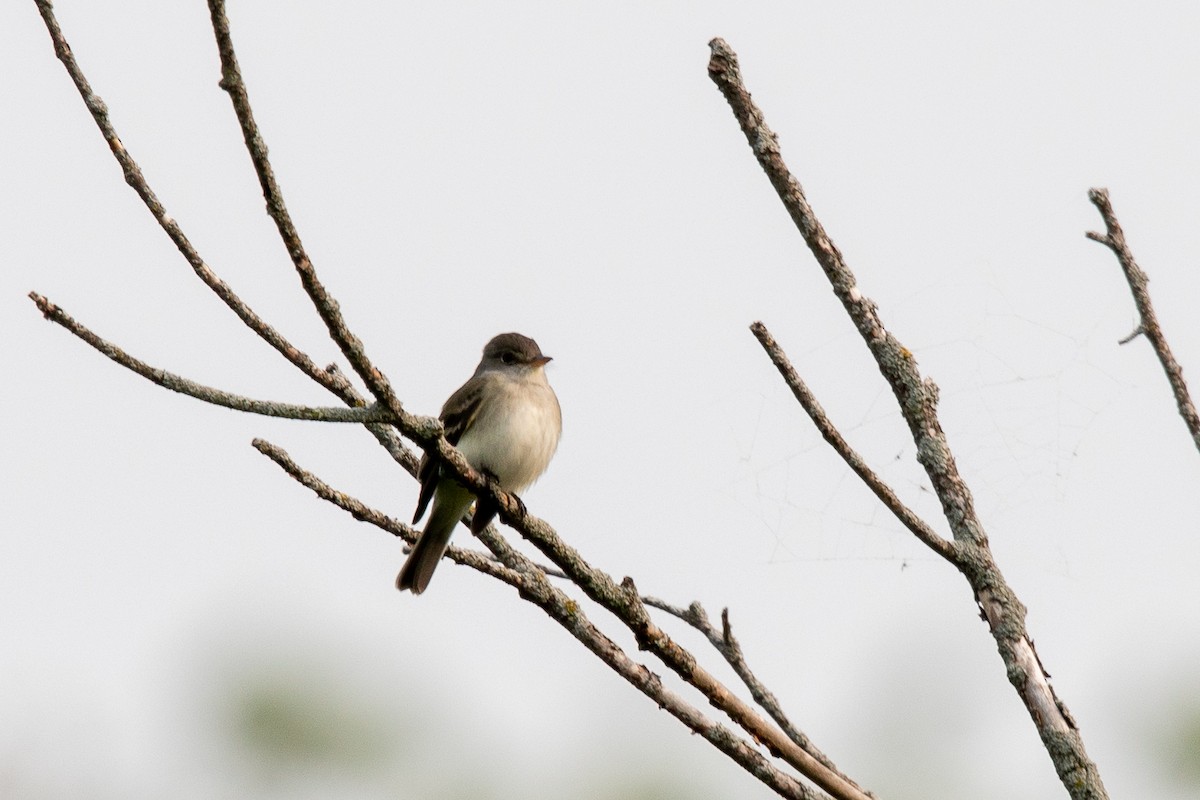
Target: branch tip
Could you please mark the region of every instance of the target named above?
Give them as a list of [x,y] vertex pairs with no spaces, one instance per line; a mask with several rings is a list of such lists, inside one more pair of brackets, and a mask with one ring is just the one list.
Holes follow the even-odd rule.
[[1105,245],[1114,253],[1124,274],[1139,313],[1139,324],[1133,333],[1118,342],[1122,345],[1143,334],[1151,344],[1169,382],[1178,412],[1184,421],[1196,447],[1200,451],[1200,416],[1188,389],[1181,366],[1176,359],[1159,324],[1148,289],[1149,278],[1137,263],[1129,246],[1106,189],[1093,189],[1087,194],[1100,213],[1106,228],[1106,236],[1088,233],[1088,237]]

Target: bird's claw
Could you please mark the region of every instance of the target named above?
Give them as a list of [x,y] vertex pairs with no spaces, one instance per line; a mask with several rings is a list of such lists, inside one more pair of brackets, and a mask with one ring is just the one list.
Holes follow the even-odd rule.
[[519,510],[519,515],[523,517],[527,515],[527,509],[525,504],[521,498],[515,494],[510,494],[510,497],[514,500],[516,505]]

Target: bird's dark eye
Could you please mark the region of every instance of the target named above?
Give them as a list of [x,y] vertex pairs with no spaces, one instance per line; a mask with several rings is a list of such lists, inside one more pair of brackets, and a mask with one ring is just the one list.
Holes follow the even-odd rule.
[[505,364],[512,364],[516,362],[516,357],[514,353],[510,351],[505,351],[501,356],[501,361]]

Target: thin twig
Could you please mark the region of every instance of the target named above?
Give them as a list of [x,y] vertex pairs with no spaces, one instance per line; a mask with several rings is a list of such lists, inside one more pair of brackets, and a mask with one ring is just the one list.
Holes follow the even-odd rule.
[[1106,234],[1087,232],[1087,237],[1108,247],[1117,257],[1131,290],[1141,320],[1136,330],[1119,343],[1126,344],[1140,334],[1145,335],[1150,342],[1166,374],[1176,401],[1178,410],[1188,428],[1196,447],[1200,451],[1200,417],[1188,390],[1181,366],[1176,360],[1157,320],[1148,289],[1149,278],[1137,263],[1126,241],[1125,235],[1112,207],[1107,189],[1093,187],[1087,195],[1100,212],[1107,230]]
[[[261,438],[251,441],[254,448],[272,460],[299,483],[312,491],[320,498],[348,512],[357,520],[369,523],[412,545],[420,534],[414,528],[371,507],[356,498],[336,489],[296,463],[285,450]],[[480,552],[452,545],[447,549],[447,555],[456,562],[514,585],[519,581],[519,572]]]
[[916,445],[918,459],[928,475],[950,527],[959,554],[954,563],[972,587],[1006,668],[1006,673],[1030,715],[1062,783],[1075,800],[1102,800],[1108,798],[1095,763],[1089,758],[1069,711],[1056,695],[1025,628],[1026,611],[994,562],[983,526],[977,516],[970,492],[957,467],[937,414],[938,388],[931,380],[922,379],[913,355],[883,326],[874,303],[863,295],[851,270],[817,218],[800,185],[783,160],[777,140],[743,82],[736,54],[723,39],[712,39],[708,73],[729,104],[755,156],[870,351],[893,392]]
[[895,516],[903,524],[921,541],[951,563],[956,563],[957,553],[954,543],[945,539],[930,528],[926,523],[901,501],[892,488],[877,475],[848,443],[829,419],[819,402],[791,364],[787,356],[763,323],[755,322],[749,327],[803,408],[808,414],[820,433],[836,452]]
[[391,414],[376,405],[361,407],[315,407],[253,399],[201,384],[171,372],[150,365],[130,355],[114,344],[98,336],[45,297],[32,292],[28,295],[47,319],[61,326],[113,361],[163,388],[215,405],[239,411],[273,417],[299,420],[363,424],[390,422]]
[[[659,677],[641,664],[632,660],[622,649],[591,623],[578,603],[550,584],[545,575],[538,568],[514,569],[502,565],[475,551],[451,545],[448,553],[452,559],[498,579],[517,589],[523,599],[539,607],[634,687],[715,746],[781,796],[798,800],[827,800],[825,796],[808,788],[777,768],[757,751],[753,745],[724,726],[707,718],[703,713],[663,686]],[[283,449],[257,438],[252,445],[286,471],[289,475],[324,499],[351,513],[355,518],[375,525],[408,541],[414,541],[417,534],[414,530],[330,486],[300,466]]]
[[122,143],[111,122],[106,105],[93,90],[79,67],[55,17],[50,0],[35,0],[54,44],[56,54],[70,76],[121,168],[126,181],[134,190],[201,280],[252,330],[312,379],[324,385],[331,383],[328,374],[260,317],[208,266],[174,219],[169,214],[149,185],[136,161]]
[[[229,94],[270,215],[274,221],[306,293],[326,326],[331,338],[379,404],[393,413],[395,426],[404,434],[444,463],[452,462],[474,478],[467,483],[468,488],[477,489],[490,483],[472,468],[443,437],[441,423],[409,414],[403,407],[386,376],[369,360],[361,341],[349,328],[336,301],[320,280],[291,219],[268,157],[268,149],[257,125],[238,63],[223,0],[209,0],[210,15],[222,66],[221,88]],[[515,509],[521,505],[519,499],[505,495],[500,506]],[[416,462],[414,458],[409,472],[415,474]]]
[[361,342],[350,330],[341,314],[338,304],[321,282],[292,221],[268,158],[268,149],[255,120],[232,41],[229,23],[223,0],[209,0],[209,9],[222,67],[220,87],[229,94],[265,199],[268,213],[274,221],[303,286],[326,325],[332,338],[364,381],[377,387],[386,386],[392,401],[386,404],[395,412],[400,410],[399,402],[392,393],[386,377],[369,362]]
[[643,600],[648,606],[659,609],[680,619],[702,633],[727,662],[746,686],[756,703],[766,711],[792,741],[830,769],[838,773],[847,782],[854,783],[849,777],[839,771],[831,760],[801,731],[793,725],[775,696],[757,677],[750,668],[732,631],[727,608],[722,611],[722,629],[718,631],[711,623],[705,610],[699,602],[694,602],[686,608],[674,605],[655,597],[644,596]]
[[[293,365],[351,407],[363,407],[368,403],[354,388],[347,378],[337,370],[323,369],[260,317],[210,268],[150,187],[139,166],[122,142],[111,122],[106,105],[93,90],[74,57],[72,50],[54,14],[51,0],[35,0],[58,57],[78,91],[123,173],[126,181],[134,190],[163,230],[172,241],[195,273],[242,322]],[[411,474],[416,475],[418,460],[389,426],[373,423],[365,426],[397,462]]]

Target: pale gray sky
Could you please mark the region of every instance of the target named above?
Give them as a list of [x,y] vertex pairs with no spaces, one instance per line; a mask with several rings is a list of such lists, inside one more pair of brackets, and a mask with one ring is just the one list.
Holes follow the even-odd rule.
[[[912,505],[937,523],[937,510],[885,385],[757,165],[705,69],[710,37],[726,37],[813,205],[887,323],[941,388],[943,420],[1005,573],[1030,609],[1029,628],[1114,797],[1191,798],[1197,789],[1170,766],[1185,717],[1200,718],[1199,461],[1146,342],[1116,345],[1135,325],[1135,310],[1114,257],[1082,234],[1102,225],[1085,191],[1107,185],[1178,356],[1192,377],[1200,370],[1196,220],[1200,218],[1200,13],[1192,3],[888,3],[424,4],[234,3],[229,10],[244,72],[285,196],[319,272],[411,411],[432,413],[469,373],[491,334],[517,329],[541,343],[565,413],[563,446],[526,503],[597,565],[668,600],[729,607],[746,652],[798,722],[842,767],[882,797],[1065,797],[960,577],[910,539],[821,442],[746,328],[765,320],[841,429]],[[248,446],[253,435],[269,438],[333,484],[401,518],[410,515],[417,489],[361,430],[239,416],[155,389],[42,320],[24,294],[35,289],[135,355],[203,382],[257,397],[324,404],[330,401],[257,341],[202,287],[128,187],[60,65],[31,0],[0,9],[4,106],[0,334],[10,343],[0,548],[0,787],[16,796],[624,797],[662,772],[687,797],[768,797],[766,790],[611,676],[560,630],[498,585],[449,565],[419,600],[393,590],[400,544],[318,501]],[[55,7],[77,57],[159,196],[215,271],[321,364],[335,358],[268,220],[226,96],[203,3],[61,1]],[[288,684],[360,719],[379,750],[369,766],[271,770],[227,749],[225,711],[253,681]],[[715,664],[699,638],[671,628]]]

